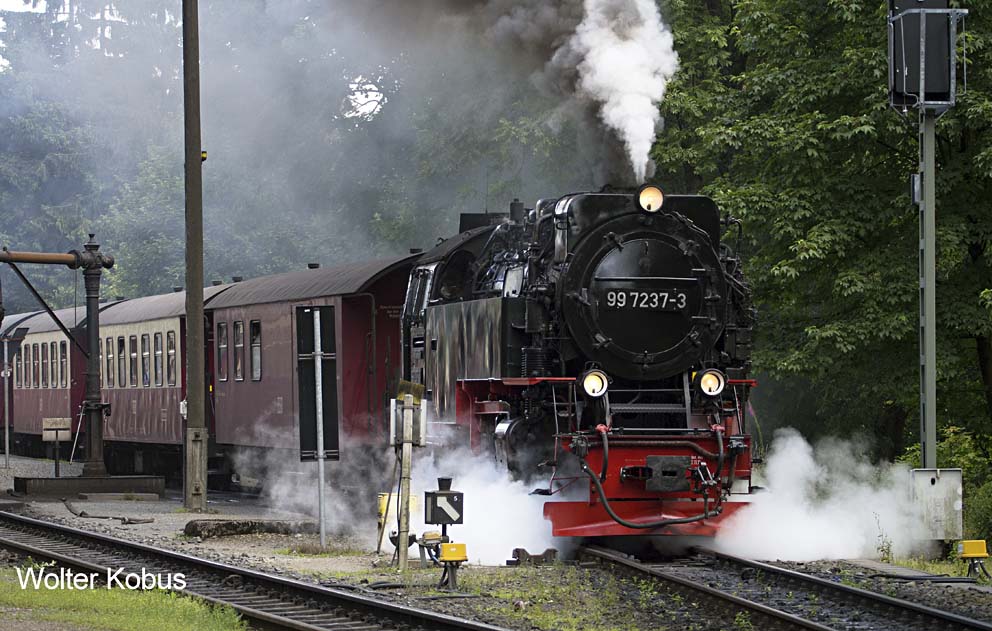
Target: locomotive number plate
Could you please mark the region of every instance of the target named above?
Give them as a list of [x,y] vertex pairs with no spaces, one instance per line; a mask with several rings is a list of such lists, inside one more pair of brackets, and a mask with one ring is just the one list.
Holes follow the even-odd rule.
[[667,311],[678,311],[687,307],[688,298],[685,291],[673,290],[640,291],[630,290],[609,290],[605,292],[600,303],[610,309],[637,309]]

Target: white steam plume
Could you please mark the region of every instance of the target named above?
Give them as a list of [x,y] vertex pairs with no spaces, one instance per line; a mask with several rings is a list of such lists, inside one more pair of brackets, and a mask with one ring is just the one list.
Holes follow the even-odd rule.
[[821,559],[877,558],[884,547],[891,543],[892,552],[898,555],[910,554],[923,541],[922,521],[909,500],[909,478],[907,469],[895,465],[873,464],[850,443],[838,440],[824,441],[815,450],[792,428],[778,431],[763,473],[768,492],[756,494],[751,505],[741,510],[724,524],[715,542],[719,550],[756,559],[805,561]]
[[618,134],[625,146],[637,183],[641,183],[647,178],[650,160],[649,155],[660,119],[659,104],[664,96],[668,82],[674,75],[678,66],[678,58],[673,48],[673,37],[662,21],[656,3],[652,0],[585,0],[585,15],[569,44],[581,57],[578,67],[580,88],[600,105],[600,117],[609,128]]
[[[411,516],[411,531],[420,534],[427,530],[441,530],[440,526],[423,525],[424,512],[422,504],[424,491],[435,490],[440,476],[453,478],[452,489],[464,493],[465,524],[448,527],[448,533],[453,541],[466,544],[470,564],[502,565],[509,559],[514,548],[524,548],[535,555],[555,546],[561,554],[566,552],[567,540],[551,537],[551,524],[543,518],[543,505],[548,497],[529,495],[534,488],[518,481],[511,481],[507,472],[490,457],[475,455],[464,449],[440,452],[435,460],[427,454],[415,453],[412,489],[422,507]],[[394,521],[388,528],[395,531],[396,525]]]

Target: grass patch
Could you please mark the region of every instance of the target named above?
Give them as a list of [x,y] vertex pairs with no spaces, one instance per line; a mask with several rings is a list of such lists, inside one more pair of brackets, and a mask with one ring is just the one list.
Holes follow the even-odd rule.
[[[585,631],[589,629],[600,631],[625,631],[638,627],[637,620],[621,602],[622,588],[630,584],[609,575],[596,582],[590,570],[572,565],[554,564],[549,566],[523,567],[493,572],[474,572],[470,569],[459,574],[459,586],[463,591],[493,597],[499,601],[486,609],[510,620],[523,622],[538,630]],[[653,582],[633,583],[646,601],[657,596]]]
[[319,542],[301,541],[293,544],[289,547],[275,550],[277,554],[289,556],[312,557],[362,556],[367,555],[366,551],[360,549],[344,547],[320,546]]
[[[945,559],[931,560],[920,557],[913,557],[911,558],[898,558],[893,561],[896,565],[913,569],[923,572],[937,575],[958,576],[962,577],[967,575],[968,561],[959,559]],[[989,584],[989,580],[984,577],[979,577],[978,582],[980,583]]]
[[226,607],[217,607],[170,592],[158,591],[133,591],[100,587],[90,590],[47,590],[21,589],[14,568],[0,569],[0,607],[14,608],[27,611],[6,612],[4,616],[69,624],[111,631],[184,631],[188,629],[207,631],[240,631],[249,628],[233,609]]

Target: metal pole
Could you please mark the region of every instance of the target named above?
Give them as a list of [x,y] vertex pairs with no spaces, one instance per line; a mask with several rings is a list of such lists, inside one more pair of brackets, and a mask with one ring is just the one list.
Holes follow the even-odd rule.
[[4,398],[4,468],[9,469],[10,467],[9,457],[10,447],[9,439],[10,409],[10,399],[9,381],[10,367],[8,351],[9,345],[9,340],[3,339],[3,376]]
[[201,151],[198,31],[198,0],[182,0],[185,146],[186,310],[186,379],[187,425],[185,440],[185,479],[184,505],[188,509],[199,513],[206,509],[206,471],[207,461],[206,446],[203,284],[203,237]]
[[936,468],[936,413],[937,409],[936,388],[936,362],[935,249],[935,144],[936,112],[924,108],[922,116],[921,153],[921,168],[923,175],[923,201],[920,211],[920,307],[921,311],[920,332],[920,410],[922,467],[927,468]]
[[404,396],[402,409],[403,419],[401,457],[401,477],[399,507],[399,515],[400,521],[397,541],[398,561],[398,567],[401,572],[406,571],[408,567],[409,531],[410,516],[409,512],[412,462],[413,432],[413,418],[414,410],[413,397],[410,393]]
[[[103,451],[103,433],[104,411],[100,382],[99,349],[100,340],[99,321],[100,310],[99,301],[99,294],[102,270],[100,265],[94,264],[85,266],[83,273],[84,280],[86,307],[87,360],[85,378],[84,408],[86,412],[86,459],[83,466],[82,477],[102,477],[107,475]],[[85,246],[87,257],[93,261],[99,261],[98,246],[91,233],[89,242]]]
[[316,453],[317,461],[318,489],[318,512],[320,544],[323,549],[326,545],[325,507],[324,505],[325,463],[323,420],[322,364],[323,358],[321,331],[320,312],[318,307],[313,307],[314,346],[316,423],[317,445]]

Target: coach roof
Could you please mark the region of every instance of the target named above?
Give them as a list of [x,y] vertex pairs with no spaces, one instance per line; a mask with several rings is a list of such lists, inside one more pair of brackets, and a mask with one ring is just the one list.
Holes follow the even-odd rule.
[[38,314],[38,312],[26,312],[28,313],[8,314],[0,321],[0,335],[6,335],[13,334],[17,327],[24,326],[23,323],[27,320]]
[[[100,313],[100,325],[116,325],[180,317],[185,313],[186,291],[171,293],[132,299],[117,303],[110,308]],[[204,300],[206,304],[214,297],[233,285],[208,286],[203,290]]]
[[391,272],[413,264],[417,255],[297,271],[251,279],[236,283],[209,303],[210,309],[279,302],[287,302],[322,297],[352,294],[366,291],[378,279]]
[[[41,311],[31,314],[20,314],[16,316],[10,316],[11,325],[8,325],[8,318],[4,319],[3,327],[9,329],[11,334],[17,327],[27,327],[30,334],[56,331],[60,328],[46,311]],[[71,329],[79,324],[84,323],[86,310],[84,305],[72,308],[59,309],[54,311],[55,315],[67,328]],[[13,318],[21,318],[28,315],[15,324]]]

